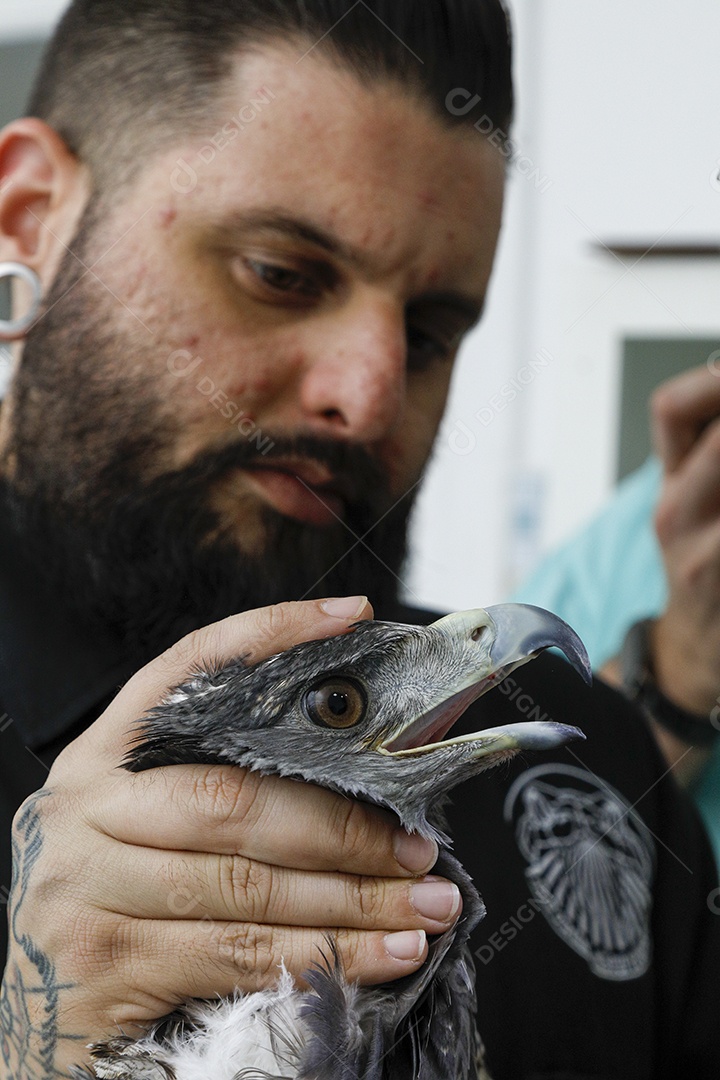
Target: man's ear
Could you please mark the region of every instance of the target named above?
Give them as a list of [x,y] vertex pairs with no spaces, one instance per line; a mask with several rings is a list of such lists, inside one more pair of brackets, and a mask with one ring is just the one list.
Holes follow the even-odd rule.
[[26,118],[12,122],[0,132],[0,259],[21,262],[37,271],[46,288],[52,279],[66,249],[74,234],[90,191],[88,173],[57,133],[44,122],[34,118]]

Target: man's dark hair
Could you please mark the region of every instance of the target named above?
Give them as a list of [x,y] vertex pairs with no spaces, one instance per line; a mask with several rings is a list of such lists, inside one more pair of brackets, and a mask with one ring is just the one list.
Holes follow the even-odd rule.
[[511,49],[507,15],[500,0],[329,0],[74,0],[60,23],[46,53],[29,107],[30,113],[50,123],[91,171],[97,191],[115,187],[131,177],[147,156],[183,133],[207,134],[207,107],[218,98],[238,53],[275,39],[299,41],[299,57],[314,46],[363,78],[386,78],[401,83],[448,123],[472,122],[472,114],[459,117],[445,107],[449,92],[460,89],[476,101],[475,116],[483,115],[506,134],[512,112]]

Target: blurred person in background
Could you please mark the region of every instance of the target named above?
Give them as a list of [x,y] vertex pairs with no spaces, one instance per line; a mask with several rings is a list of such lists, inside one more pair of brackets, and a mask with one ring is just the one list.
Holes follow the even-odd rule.
[[545,559],[531,577],[516,590],[515,599],[550,608],[572,624],[583,638],[596,671],[639,703],[676,777],[690,789],[707,827],[720,863],[720,376],[714,367],[706,364],[667,381],[654,394],[651,411],[653,439],[657,455],[624,480],[606,507],[582,532]]

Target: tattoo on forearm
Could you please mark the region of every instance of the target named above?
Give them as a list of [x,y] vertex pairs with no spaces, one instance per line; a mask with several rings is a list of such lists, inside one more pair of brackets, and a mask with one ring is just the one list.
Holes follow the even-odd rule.
[[16,824],[13,837],[13,876],[9,904],[10,948],[0,996],[0,1025],[1,1051],[5,1080],[52,1080],[65,1075],[56,1068],[55,1059],[59,1043],[66,1040],[83,1044],[87,1042],[87,1036],[59,1033],[59,997],[62,991],[72,989],[72,985],[59,982],[55,966],[49,956],[38,947],[29,933],[22,929],[23,909],[33,871],[43,847],[43,835],[41,825],[41,801],[51,793],[42,789],[29,800]]

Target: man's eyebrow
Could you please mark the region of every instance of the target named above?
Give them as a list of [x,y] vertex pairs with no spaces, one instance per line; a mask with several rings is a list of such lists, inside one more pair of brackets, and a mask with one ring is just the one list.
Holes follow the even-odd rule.
[[369,267],[369,259],[361,251],[318,226],[309,220],[271,211],[248,211],[234,213],[223,219],[218,225],[219,232],[228,233],[243,233],[255,230],[271,231],[279,234],[286,238],[300,240],[310,243],[335,256],[358,267]]
[[[273,211],[240,211],[230,215],[218,224],[219,231],[226,234],[241,234],[255,230],[274,232],[285,238],[299,240],[311,244],[349,264],[368,273],[372,271],[372,262],[366,253],[325,230],[309,220]],[[484,299],[479,302],[471,296],[460,291],[450,290],[427,290],[409,302],[410,308],[425,305],[441,306],[454,309],[468,321],[468,329],[479,321],[483,311]]]

